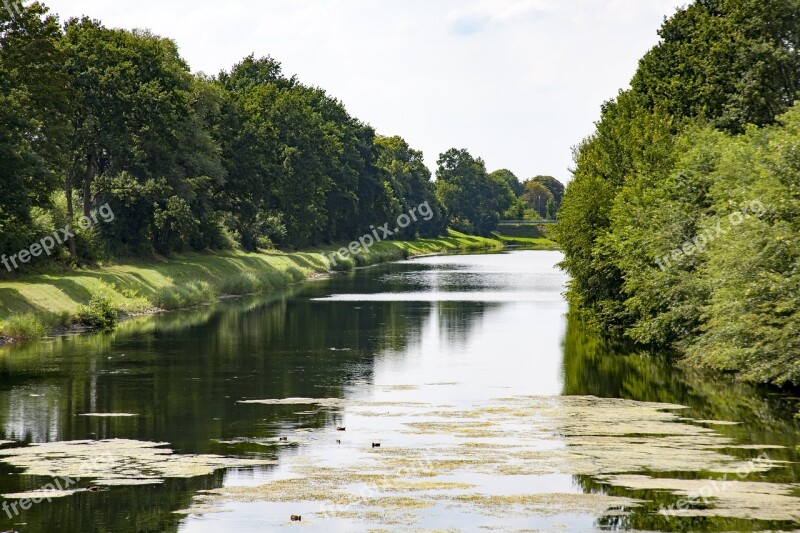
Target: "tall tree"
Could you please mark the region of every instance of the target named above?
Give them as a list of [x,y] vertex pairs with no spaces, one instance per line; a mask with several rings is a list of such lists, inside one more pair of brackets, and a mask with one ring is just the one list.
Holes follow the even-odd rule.
[[517,197],[521,196],[524,193],[522,183],[514,173],[506,169],[501,169],[495,171],[490,174],[493,178],[502,180],[506,182]]
[[552,195],[556,206],[556,210],[559,208],[562,202],[565,191],[565,186],[557,179],[551,176],[540,175],[533,178],[531,181],[539,183],[548,189]]
[[59,48],[61,33],[57,20],[40,4],[34,3],[13,16],[5,10],[0,9],[0,185],[4,193],[0,196],[0,253],[15,253],[35,237],[32,226],[31,209],[37,207],[48,207],[51,202],[51,195],[57,188],[63,165],[63,155],[70,125],[65,118],[71,108],[67,90],[68,79],[62,67],[65,59]]
[[501,178],[489,177],[483,159],[473,157],[467,150],[453,148],[442,154],[438,161],[437,179],[436,184],[438,197],[449,213],[453,227],[461,231],[486,235],[495,229],[502,216],[514,202],[513,192],[507,182]]
[[777,115],[787,110],[797,98],[800,85],[800,33],[796,30],[800,22],[800,4],[795,0],[700,0],[680,9],[660,29],[661,43],[645,55],[632,82],[633,91],[643,96],[649,108],[665,105],[668,111],[679,117],[701,117],[712,120],[719,128],[739,133],[747,123],[761,125],[772,123]]
[[548,204],[554,201],[554,197],[550,190],[541,183],[537,181],[532,180],[525,183],[523,187],[524,191],[522,197],[526,206],[526,211],[538,219],[543,219],[547,218],[547,208]]
[[400,237],[413,238],[418,234],[427,237],[439,236],[446,228],[446,216],[443,208],[436,197],[430,171],[425,165],[422,152],[413,149],[399,136],[394,137],[377,137],[375,143],[378,150],[377,166],[384,173],[392,187],[395,197],[399,199],[401,212],[408,213],[427,202],[431,209],[431,217],[428,221],[420,217],[408,227],[401,230]]

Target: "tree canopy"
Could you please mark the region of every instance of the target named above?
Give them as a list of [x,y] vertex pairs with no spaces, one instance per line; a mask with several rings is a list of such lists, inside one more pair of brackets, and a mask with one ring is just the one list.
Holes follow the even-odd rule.
[[483,159],[473,157],[467,150],[453,148],[441,155],[438,161],[438,169],[436,175],[436,191],[439,199],[449,214],[452,226],[459,231],[483,235],[487,235],[496,228],[503,215],[513,204],[515,197],[510,185],[502,175],[488,174]]
[[565,253],[563,265],[570,274],[570,298],[600,331],[624,335],[641,343],[679,348],[697,364],[734,372],[746,380],[800,384],[800,359],[797,355],[798,306],[796,301],[799,227],[796,152],[800,142],[799,107],[794,104],[800,90],[797,22],[800,18],[800,3],[795,0],[697,0],[663,23],[661,42],[642,59],[629,89],[604,106],[595,132],[575,149],[575,171],[559,212],[558,239]]
[[441,203],[422,154],[400,138],[378,136],[373,128],[349,114],[342,102],[283,73],[280,63],[271,57],[250,56],[216,76],[192,75],[173,41],[147,32],[106,28],[100,21],[84,17],[69,20],[62,26],[41,4],[33,3],[16,16],[0,9],[0,182],[5,193],[0,200],[0,253],[12,255],[58,227],[72,223],[101,205],[109,204],[115,220],[82,232],[57,249],[54,259],[66,264],[93,261],[107,257],[239,247],[250,250],[275,246],[296,248],[357,238],[427,202],[431,215],[417,220],[397,234],[398,239],[440,235],[448,226],[448,210]]

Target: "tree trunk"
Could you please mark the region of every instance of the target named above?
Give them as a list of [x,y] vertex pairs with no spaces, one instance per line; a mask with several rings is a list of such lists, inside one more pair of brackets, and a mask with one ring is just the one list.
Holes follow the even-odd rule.
[[86,171],[83,188],[83,215],[89,218],[92,205],[91,187],[95,172],[96,166],[95,154],[91,153],[88,157]]
[[[73,180],[73,173],[72,169],[68,169],[66,175],[66,184],[65,188],[67,205],[68,220],[71,225],[74,218],[74,209],[72,196]],[[77,260],[76,245],[73,237],[68,237],[68,246],[70,255],[73,261]]]

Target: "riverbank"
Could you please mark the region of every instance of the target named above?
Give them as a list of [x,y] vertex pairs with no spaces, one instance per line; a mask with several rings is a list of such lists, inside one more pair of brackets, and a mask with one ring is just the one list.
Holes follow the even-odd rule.
[[278,251],[255,253],[235,251],[180,255],[158,261],[132,260],[111,266],[21,277],[0,281],[0,343],[34,339],[80,326],[86,321],[80,318],[100,312],[96,307],[102,304],[109,305],[115,314],[122,316],[134,316],[184,308],[214,301],[220,298],[269,291],[333,270],[341,271],[422,255],[458,251],[500,249],[505,245],[499,240],[465,235],[450,231],[447,237],[409,241],[387,241],[376,244],[367,252],[331,261],[331,254],[340,248],[333,246],[287,253]]
[[493,232],[493,236],[508,246],[519,246],[527,249],[546,250],[559,250],[559,245],[555,242],[554,231],[556,224],[547,224],[531,225],[523,223],[501,223],[498,227],[497,231]]

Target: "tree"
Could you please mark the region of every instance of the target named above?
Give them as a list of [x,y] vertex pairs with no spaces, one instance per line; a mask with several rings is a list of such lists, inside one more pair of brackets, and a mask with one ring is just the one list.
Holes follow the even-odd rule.
[[6,10],[0,10],[0,185],[4,193],[0,196],[0,253],[15,253],[37,237],[39,230],[33,227],[32,209],[51,207],[51,194],[57,189],[63,165],[63,158],[69,125],[66,119],[70,106],[68,94],[64,89],[69,83],[63,68],[64,56],[59,49],[61,33],[57,20],[41,4],[35,3],[21,9],[20,14],[13,16]]
[[467,150],[453,148],[439,156],[436,186],[438,197],[450,216],[451,225],[459,231],[487,235],[496,228],[501,216],[513,203],[514,196],[509,185],[500,178],[493,178],[488,175],[483,159],[472,157]]
[[711,294],[703,310],[704,321],[699,338],[689,348],[690,360],[713,369],[736,372],[739,377],[748,381],[781,385],[800,384],[800,337],[797,333],[800,321],[800,196],[797,186],[800,176],[796,155],[800,149],[800,105],[795,105],[788,113],[779,117],[779,124],[762,130],[750,129],[745,135],[720,142],[720,148],[716,151],[719,162],[711,177],[709,190],[710,212],[701,222],[698,234],[705,230],[717,236],[716,223],[723,222],[725,231],[709,242],[706,261],[701,264],[697,277]]
[[665,22],[659,33],[663,41],[645,55],[631,84],[634,92],[643,96],[646,104],[650,109],[663,105],[671,114],[681,117],[702,117],[710,120],[717,126],[727,131],[741,132],[746,124],[771,124],[777,115],[787,110],[797,97],[800,84],[800,35],[797,31],[797,22],[800,17],[800,4],[795,0],[701,0],[679,9],[675,15]]
[[595,133],[575,149],[575,167],[573,179],[567,188],[559,213],[559,224],[555,230],[556,238],[566,255],[562,265],[570,274],[570,298],[584,307],[589,323],[612,334],[622,334],[630,324],[633,317],[623,303],[630,296],[625,292],[623,276],[615,262],[613,253],[604,240],[611,229],[612,209],[619,191],[626,182],[633,182],[641,174],[663,175],[664,169],[672,169],[674,155],[673,146],[676,129],[672,117],[659,110],[650,111],[644,108],[632,92],[622,92],[616,100],[606,104]]
[[504,169],[494,171],[490,175],[495,179],[499,179],[507,183],[516,197],[520,196],[524,193],[522,184],[518,177],[509,170]]
[[525,202],[527,215],[533,219],[543,219],[547,218],[547,205],[555,199],[552,194],[542,183],[532,180],[524,183],[524,191],[522,198]]
[[548,200],[546,207],[546,218],[549,220],[555,220],[557,216],[557,208],[556,204],[555,199],[552,198]]
[[561,206],[565,189],[564,185],[559,181],[553,177],[540,175],[535,177],[530,180],[541,184],[549,190],[554,199],[556,210]]
[[[800,85],[797,23],[800,6],[795,0],[697,0],[664,23],[661,42],[643,58],[629,90],[605,106],[596,132],[576,149],[576,167],[561,208],[557,237],[565,253],[564,267],[571,273],[570,296],[604,332],[622,333],[639,342],[687,350],[692,361],[716,369],[734,371],[747,380],[780,384],[800,382],[795,331],[797,327],[796,239],[798,212],[795,208],[796,156],[800,128],[796,109],[779,116],[796,99]],[[773,206],[757,215],[753,205]],[[761,130],[747,125],[772,125]]]
[[417,208],[427,202],[431,209],[431,220],[418,219],[407,228],[401,230],[400,236],[404,238],[412,238],[419,234],[425,237],[434,237],[442,234],[446,228],[447,217],[435,194],[436,190],[431,178],[430,170],[425,166],[422,152],[413,149],[400,136],[386,137],[379,136],[374,140],[378,153],[377,166],[385,175],[392,186],[394,196],[399,199],[401,212],[407,213],[413,208]]

